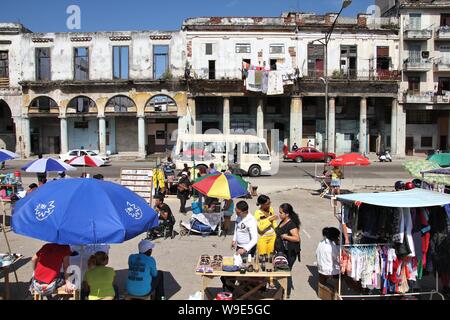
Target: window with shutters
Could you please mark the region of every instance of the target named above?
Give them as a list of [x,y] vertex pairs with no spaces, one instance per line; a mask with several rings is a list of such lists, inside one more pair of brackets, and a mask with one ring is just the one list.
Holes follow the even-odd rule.
[[271,46],[270,44],[269,53],[272,54],[284,54],[285,50],[285,46],[282,44],[272,44]]
[[421,30],[421,14],[419,13],[411,13],[409,16],[409,29],[412,30]]
[[247,43],[238,43],[240,44],[236,44],[236,49],[235,47],[236,53],[251,53],[251,45]]
[[0,78],[9,78],[9,66],[8,51],[0,51]]
[[205,54],[208,55],[212,55],[213,48],[211,47],[213,47],[212,43],[206,43],[205,46]]
[[409,94],[414,95],[419,95],[420,93],[420,77],[416,76],[409,76],[408,79],[408,88]]
[[390,67],[391,57],[390,59],[389,51],[389,47],[377,47],[377,72],[388,71]]

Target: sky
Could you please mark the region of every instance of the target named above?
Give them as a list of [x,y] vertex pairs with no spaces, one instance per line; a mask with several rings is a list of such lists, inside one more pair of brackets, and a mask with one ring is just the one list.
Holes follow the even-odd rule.
[[[0,22],[17,22],[21,23],[34,32],[57,32],[78,31],[82,32],[101,31],[154,30],[179,30],[183,20],[190,17],[213,16],[270,16],[275,17],[280,16],[282,12],[289,11],[312,12],[319,14],[330,12],[338,12],[341,7],[342,0],[188,0],[67,0],[1,0],[2,4],[0,12]],[[65,10],[71,5],[78,5],[81,11],[80,30],[69,30],[66,23],[69,17]],[[374,0],[353,0],[352,5],[343,11],[343,16],[354,16],[358,13],[365,13],[370,5],[374,5]]]

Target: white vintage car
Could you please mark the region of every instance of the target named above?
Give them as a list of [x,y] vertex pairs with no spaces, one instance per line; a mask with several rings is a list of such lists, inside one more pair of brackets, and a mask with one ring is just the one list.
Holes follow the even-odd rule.
[[96,152],[91,150],[81,149],[73,149],[66,153],[62,154],[59,155],[59,157],[62,161],[67,162],[76,157],[87,155],[91,157],[99,158],[99,159],[103,160],[104,164],[107,165],[111,164],[110,158],[107,156],[101,156]]

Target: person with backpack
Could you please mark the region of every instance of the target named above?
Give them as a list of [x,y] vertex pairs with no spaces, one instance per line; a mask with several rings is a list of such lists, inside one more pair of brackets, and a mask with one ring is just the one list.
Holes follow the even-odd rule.
[[[284,203],[279,208],[279,214],[280,222],[275,231],[276,235],[275,246],[275,250],[277,254],[286,256],[290,272],[292,268],[297,258],[300,262],[301,241],[300,236],[300,227],[301,223],[298,215],[290,204]],[[288,286],[286,295],[289,299],[293,286],[292,281],[292,277],[288,277]]]

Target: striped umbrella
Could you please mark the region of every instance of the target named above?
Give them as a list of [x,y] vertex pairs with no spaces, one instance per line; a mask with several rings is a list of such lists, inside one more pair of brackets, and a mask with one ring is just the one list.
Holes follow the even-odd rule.
[[240,177],[236,175],[220,173],[221,174],[211,174],[198,178],[192,187],[197,190],[201,193],[209,197],[224,199],[230,199],[237,198],[241,196],[247,195],[248,191],[248,182],[245,181]]
[[38,159],[32,162],[21,168],[23,170],[27,172],[43,173],[48,172],[52,172],[73,171],[77,169],[73,167],[72,166],[67,164],[60,160],[51,158],[44,158],[42,159]]
[[440,166],[436,163],[432,161],[425,160],[419,159],[421,160],[409,160],[405,161],[404,166],[407,172],[411,174],[414,178],[422,179],[422,171],[426,171],[436,169],[440,169]]
[[76,165],[94,167],[99,167],[103,165],[104,165],[104,161],[102,159],[95,157],[93,157],[86,155],[78,157],[76,157],[72,158],[69,162],[68,160],[68,164],[72,165]]
[[449,185],[450,185],[450,168],[439,168],[441,169],[436,169],[424,171],[421,172],[424,181],[430,184]]
[[0,162],[2,162],[8,160],[9,160],[20,157],[18,155],[10,151],[4,149],[0,149]]

